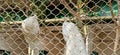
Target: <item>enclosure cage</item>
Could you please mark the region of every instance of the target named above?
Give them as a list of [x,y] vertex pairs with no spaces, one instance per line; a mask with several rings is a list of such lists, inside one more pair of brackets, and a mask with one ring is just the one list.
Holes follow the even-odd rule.
[[[26,42],[24,38],[25,36],[22,30],[21,23],[23,20],[30,16],[31,16],[36,13],[37,14],[40,28],[41,33],[40,31],[39,37],[40,41],[45,45],[41,47],[43,48],[42,50],[40,49],[40,54],[38,55],[64,55],[65,47],[66,43],[63,37],[62,32],[62,25],[64,21],[64,17],[69,17],[71,22],[75,23],[80,30],[80,33],[82,33],[84,39],[86,44],[88,41],[88,47],[85,48],[88,48],[89,55],[94,55],[92,54],[99,55],[120,55],[120,44],[119,40],[120,28],[119,29],[120,21],[120,1],[118,0],[0,0],[0,55],[27,55],[28,53],[28,43]],[[88,38],[87,42],[86,39],[86,38]],[[43,54],[41,54],[42,51]]]

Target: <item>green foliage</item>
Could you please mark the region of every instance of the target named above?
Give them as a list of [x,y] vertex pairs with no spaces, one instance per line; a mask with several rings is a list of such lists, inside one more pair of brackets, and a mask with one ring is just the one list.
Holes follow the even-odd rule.
[[94,51],[93,50],[91,55],[99,55],[98,52]]
[[[95,0],[94,3],[95,1],[97,6],[94,6],[96,5],[92,2],[89,2],[87,6],[83,6],[83,8],[82,8],[84,12],[84,13],[88,13],[89,18],[90,17],[97,16],[111,16],[111,11],[109,6],[108,1],[105,1]],[[113,13],[116,15],[118,15],[118,7],[117,2],[113,0],[112,3]],[[93,11],[88,11],[91,9]],[[91,6],[91,4],[92,4],[92,5]]]
[[48,53],[48,51],[42,50],[41,50],[39,55],[47,55]]
[[[60,4],[59,5],[56,5],[58,9],[55,8],[55,5],[50,4],[51,1],[48,0],[41,0],[41,1],[38,1],[38,0],[31,0],[35,5],[30,6],[32,7],[32,11],[35,12],[38,14],[38,16],[40,19],[45,19],[45,18],[48,18],[51,19],[57,17],[57,18],[61,18],[64,17],[66,15],[66,16],[72,16],[72,14],[70,14],[70,12],[64,7],[64,5]],[[73,8],[73,5],[69,4],[70,7]],[[60,3],[58,0],[55,0],[55,2]],[[62,12],[59,11],[62,10]],[[63,8],[65,8],[64,10]],[[74,10],[76,10],[75,8]],[[38,6],[36,7],[36,6]],[[63,9],[63,10],[62,9]]]
[[7,11],[2,13],[1,12],[0,21],[0,22],[5,21],[9,21],[7,22],[11,21],[15,21],[24,20],[26,17],[23,13],[22,11],[16,12],[11,11]]
[[0,50],[2,53],[2,55],[10,55],[10,52],[9,51],[1,50]]

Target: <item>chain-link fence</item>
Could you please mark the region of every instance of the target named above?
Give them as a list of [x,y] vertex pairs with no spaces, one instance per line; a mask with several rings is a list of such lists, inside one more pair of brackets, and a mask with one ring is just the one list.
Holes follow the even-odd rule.
[[[40,32],[39,37],[37,37],[44,46],[38,46],[42,49],[38,49],[41,51],[40,54],[41,55],[64,55],[65,47],[66,43],[63,37],[62,32],[62,25],[64,21],[64,17],[69,17],[71,21],[72,22],[76,24],[79,28],[84,38],[84,41],[88,36],[88,40],[87,40],[89,45],[85,48],[89,48],[89,55],[91,54],[98,55],[120,55],[120,48],[118,44],[120,44],[119,39],[120,28],[119,27],[119,22],[120,22],[119,18],[120,10],[119,12],[120,1],[118,0],[0,0],[0,55],[27,55],[29,51],[28,48],[29,44],[26,41],[24,37],[25,37],[25,33],[22,31],[21,22],[29,16],[31,16],[36,13],[37,14],[40,27]],[[33,36],[32,36],[33,38],[35,37]]]

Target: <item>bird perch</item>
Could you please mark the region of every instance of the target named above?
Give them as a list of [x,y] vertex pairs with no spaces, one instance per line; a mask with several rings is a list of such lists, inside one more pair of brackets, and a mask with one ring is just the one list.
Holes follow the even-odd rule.
[[[116,51],[117,51],[118,42],[119,42],[119,21],[118,20],[119,20],[119,17],[117,18],[117,21],[116,20],[114,20],[115,18],[114,18],[115,16],[113,11],[112,3],[111,2],[112,2],[112,0],[109,0],[108,3],[111,11],[112,17],[115,24],[116,24],[116,29],[115,30],[116,31],[116,37],[115,37],[115,41],[114,41],[114,50],[113,53],[114,55],[117,55]],[[120,7],[118,6],[118,7]],[[119,3],[118,3],[119,4]],[[119,11],[120,12],[120,11]],[[119,14],[120,14],[120,13]]]

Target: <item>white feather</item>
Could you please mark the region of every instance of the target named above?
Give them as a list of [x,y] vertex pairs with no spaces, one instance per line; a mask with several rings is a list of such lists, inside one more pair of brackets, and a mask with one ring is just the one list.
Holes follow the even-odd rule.
[[24,32],[26,33],[35,34],[35,35],[39,33],[40,29],[39,28],[39,24],[37,20],[37,16],[35,15],[33,16],[31,16],[26,19],[22,22],[22,27]]
[[[26,42],[29,44],[29,48],[32,49],[28,51],[30,51],[33,52],[33,50],[36,51],[37,53],[34,52],[34,53],[34,55],[39,55],[40,46],[41,47],[43,47],[41,43],[39,38],[38,38],[40,30],[39,28],[39,24],[37,20],[37,16],[35,15],[33,16],[31,16],[25,19],[22,23],[22,27],[23,31],[25,34],[24,39],[25,37]],[[36,50],[34,49],[39,48]],[[31,53],[32,54],[33,54],[33,53]],[[29,54],[30,54],[30,53],[29,53]]]
[[[0,50],[4,50],[11,51],[8,44],[7,43],[3,37],[4,36],[0,36]],[[0,34],[0,35],[4,35],[2,34]]]
[[82,36],[78,28],[75,24],[71,22],[66,22],[66,20],[63,24],[62,29],[62,33],[66,42],[66,48],[65,55],[87,55],[86,52],[84,41]]

